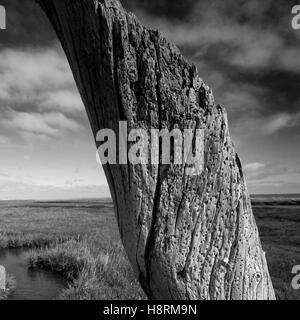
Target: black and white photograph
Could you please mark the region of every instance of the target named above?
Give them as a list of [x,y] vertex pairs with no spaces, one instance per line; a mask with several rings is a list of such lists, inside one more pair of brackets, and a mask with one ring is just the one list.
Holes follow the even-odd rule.
[[20,301],[62,301],[67,304],[76,301],[93,301],[98,307],[98,317],[123,316],[127,317],[187,315],[199,317],[201,302],[212,300],[300,300],[300,1],[289,0],[0,0],[0,305]]

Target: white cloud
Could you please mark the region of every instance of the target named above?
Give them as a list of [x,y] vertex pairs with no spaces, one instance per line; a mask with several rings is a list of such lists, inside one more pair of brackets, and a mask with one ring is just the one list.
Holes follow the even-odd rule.
[[289,172],[290,171],[287,167],[279,165],[273,164],[268,164],[268,165],[258,162],[253,162],[255,163],[250,163],[245,165],[244,167],[246,176],[249,180],[249,182],[253,183],[259,181],[267,181],[264,179],[267,179],[271,177],[282,176],[286,176]]
[[[267,27],[263,28],[261,25],[253,23],[241,23],[239,19],[242,14],[249,17],[253,17],[257,16],[258,21],[262,22],[271,5],[269,0],[264,7],[260,1],[254,1],[251,6],[245,4],[245,1],[235,1],[228,5],[232,8],[229,15],[228,9],[218,1],[206,1],[196,2],[195,7],[190,18],[183,22],[178,21],[174,22],[164,18],[152,16],[143,11],[136,11],[139,18],[148,26],[160,30],[165,35],[167,39],[178,45],[194,51],[193,60],[201,60],[211,47],[216,54],[216,46],[220,46],[219,52],[219,56],[225,63],[236,67],[248,69],[256,68],[265,70],[266,68],[275,69],[300,73],[300,65],[298,56],[299,46],[297,43],[287,45],[286,40],[280,32],[280,23],[278,20],[278,26],[273,28]],[[286,27],[287,29],[292,31],[289,23]],[[282,28],[286,22],[283,18]],[[233,7],[239,10],[235,13]]]
[[85,114],[82,102],[77,90],[69,65],[62,51],[55,46],[52,48],[28,48],[24,50],[18,49],[8,49],[0,50],[0,72],[1,76],[0,87],[0,135],[6,139],[1,138],[0,143],[2,144],[8,140],[21,136],[23,140],[30,141],[36,139],[44,141],[51,137],[58,136],[65,132],[78,130],[81,126],[69,116],[78,118]]
[[262,132],[266,135],[270,135],[275,133],[283,129],[288,128],[299,126],[300,122],[300,112],[292,113],[286,113],[282,112],[269,117],[262,128]]
[[30,137],[33,135],[37,135],[45,138],[50,136],[54,137],[59,135],[64,132],[69,131],[75,131],[80,129],[80,125],[75,121],[66,117],[64,114],[58,112],[40,113],[35,113],[19,112],[11,109],[6,109],[2,113],[0,121],[1,126],[9,130],[13,130],[14,132],[24,136],[25,137]]
[[265,166],[265,164],[257,162],[253,163],[249,163],[244,166],[245,171],[251,172],[255,172],[256,171],[264,168]]
[[103,185],[67,185],[67,184],[62,187],[53,186],[49,185],[40,185],[17,181],[15,180],[8,180],[0,178],[0,200],[23,200],[27,199],[44,200],[72,199],[91,198],[110,198],[110,192],[108,187]]
[[294,117],[290,114],[284,113],[280,113],[278,114],[270,117],[263,128],[263,133],[267,135],[273,134],[282,129],[286,127],[292,126],[293,118]]
[[0,90],[0,99],[4,100],[29,101],[38,98],[37,94],[41,92],[57,90],[63,87],[74,87],[74,81],[68,64],[63,54],[53,49],[39,49],[39,50],[31,48],[26,50],[14,49],[7,49],[0,51],[0,71],[1,75]]
[[10,141],[8,137],[0,135],[0,145],[5,145],[9,143]]
[[264,90],[253,85],[244,85],[240,84],[239,86],[233,85],[229,83],[226,83],[226,89],[220,88],[224,90],[219,90],[222,96],[221,102],[226,108],[232,117],[237,118],[245,115],[245,112],[247,112],[247,116],[255,116],[263,110],[263,105],[261,104],[260,97],[266,94]]
[[233,126],[233,132],[235,136],[244,137],[251,136],[255,138],[263,136],[270,136],[277,133],[282,130],[299,126],[300,122],[300,112],[292,113],[280,112],[273,115],[265,115],[262,110],[257,109],[256,111],[255,108],[252,112],[242,113],[238,117]]
[[73,90],[59,90],[61,91],[49,92],[48,92],[44,95],[43,100],[39,105],[39,109],[42,110],[51,110],[55,109],[58,110],[62,110],[65,112],[72,113],[78,111],[84,111],[84,109],[82,101],[80,96],[78,92]]

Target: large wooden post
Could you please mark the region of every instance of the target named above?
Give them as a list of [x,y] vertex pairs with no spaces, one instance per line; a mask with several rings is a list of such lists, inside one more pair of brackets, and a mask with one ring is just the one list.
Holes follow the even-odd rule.
[[212,92],[198,76],[196,68],[185,60],[175,46],[169,43],[156,31],[145,29],[133,14],[127,13],[117,0],[38,0],[56,31],[69,61],[86,109],[95,138],[99,129],[108,128],[118,133],[120,121],[128,121],[128,130],[135,128],[180,129],[191,128],[204,130],[204,172],[195,176],[186,176],[185,165],[123,165],[105,165],[104,169],[111,190],[122,240],[129,259],[144,290],[150,299],[275,299],[274,293],[267,266],[265,255],[262,249],[240,161],[230,138],[225,108],[215,104]]

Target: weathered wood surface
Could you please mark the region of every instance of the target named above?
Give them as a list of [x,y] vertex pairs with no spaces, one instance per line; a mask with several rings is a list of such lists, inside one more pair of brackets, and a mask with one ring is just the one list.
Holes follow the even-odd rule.
[[240,161],[230,138],[225,108],[215,104],[212,92],[198,75],[195,67],[186,61],[175,46],[169,43],[156,31],[149,30],[142,26],[133,14],[127,13],[117,0],[37,0],[47,14],[59,37],[72,69],[78,87],[85,105],[94,135],[102,128],[109,128],[118,133],[119,120],[127,120],[129,129],[138,128],[181,128],[192,128],[205,129],[205,162],[203,174],[196,176],[186,176],[184,165],[105,165],[104,169],[111,190],[122,240],[129,259],[144,290],[151,299],[274,299],[274,293],[267,266],[265,255],[262,249]]

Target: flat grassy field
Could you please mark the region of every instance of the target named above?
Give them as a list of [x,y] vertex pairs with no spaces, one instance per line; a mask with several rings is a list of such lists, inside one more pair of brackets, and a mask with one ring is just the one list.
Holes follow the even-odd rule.
[[111,201],[106,199],[97,201],[33,202],[29,201],[15,202],[0,202],[0,249],[25,247],[32,248],[28,262],[30,267],[34,267],[52,270],[61,274],[69,280],[69,285],[58,298],[75,300],[80,299],[146,299],[144,294],[135,278],[121,244],[115,220]]
[[300,197],[283,196],[279,197],[255,197],[252,201],[253,209],[258,226],[261,240],[267,258],[269,270],[271,275],[277,298],[283,300],[300,300],[300,290],[294,290],[291,285],[292,279],[294,276],[292,273],[293,266],[300,265]]
[[[25,247],[32,248],[28,261],[28,267],[47,269],[61,273],[69,282],[68,286],[61,294],[59,299],[147,299],[135,279],[121,244],[113,211],[113,205],[109,199],[102,200],[62,201],[58,202],[10,201],[0,202],[0,249]],[[291,271],[294,265],[300,265],[300,201],[294,199],[272,198],[267,199],[261,197],[253,199],[253,207],[261,236],[262,243],[266,253],[271,275],[278,299],[295,299],[300,300],[300,291],[293,290],[291,286],[292,276]]]

